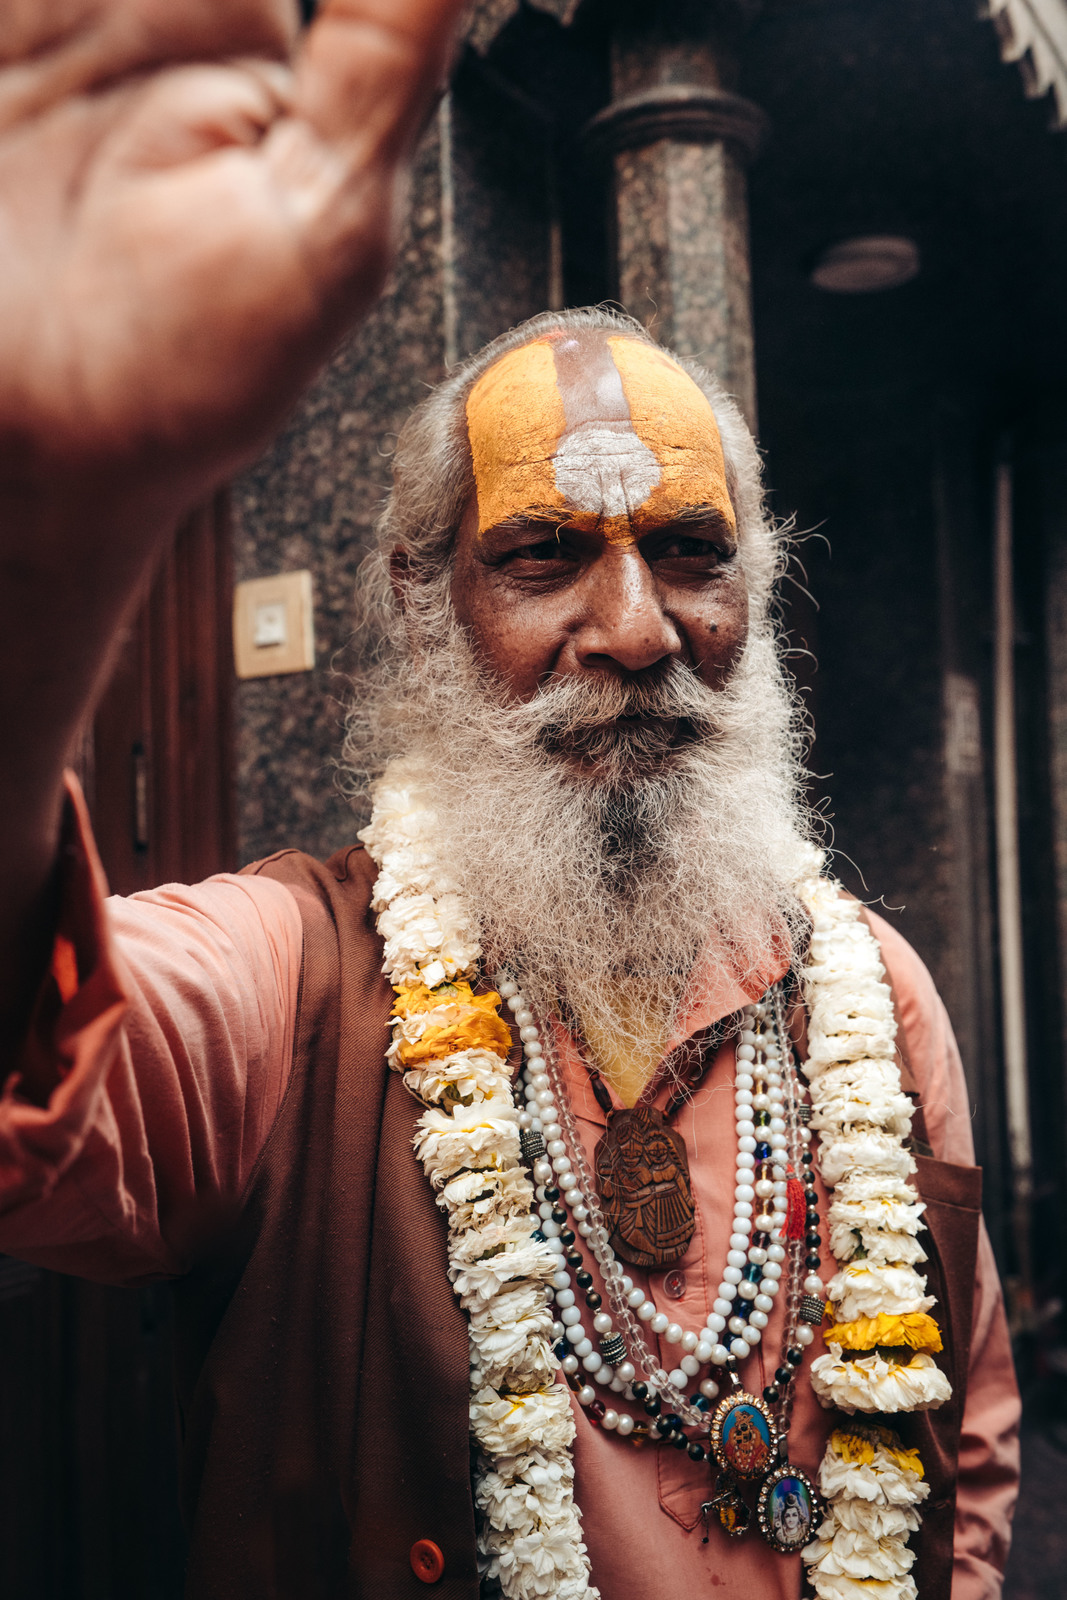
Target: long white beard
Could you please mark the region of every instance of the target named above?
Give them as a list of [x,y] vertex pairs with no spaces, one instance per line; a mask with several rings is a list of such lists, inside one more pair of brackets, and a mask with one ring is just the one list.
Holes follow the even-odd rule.
[[770,638],[752,637],[725,690],[711,691],[681,662],[625,681],[607,672],[557,680],[526,703],[516,703],[478,666],[466,633],[450,618],[438,643],[378,670],[364,684],[349,725],[377,728],[378,751],[413,756],[432,777],[442,858],[477,916],[489,969],[504,962],[520,975],[524,990],[542,1011],[567,1007],[590,1039],[616,1038],[623,1053],[656,1053],[667,1035],[690,975],[710,945],[741,979],[762,967],[802,918],[792,891],[810,850],[790,700]]

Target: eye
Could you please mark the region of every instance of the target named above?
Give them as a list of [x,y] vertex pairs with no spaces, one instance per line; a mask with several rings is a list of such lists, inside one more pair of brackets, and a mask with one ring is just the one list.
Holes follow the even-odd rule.
[[514,549],[511,553],[512,557],[537,563],[567,559],[569,555],[559,538],[550,538]]
[[651,562],[669,562],[680,564],[691,570],[710,570],[729,560],[729,555],[725,553],[719,544],[710,539],[677,531],[667,531],[649,540],[645,550],[646,558]]

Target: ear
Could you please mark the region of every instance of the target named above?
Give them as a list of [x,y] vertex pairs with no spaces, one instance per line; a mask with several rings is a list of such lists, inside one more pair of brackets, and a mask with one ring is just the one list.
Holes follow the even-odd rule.
[[391,584],[395,598],[402,614],[406,611],[408,587],[412,581],[410,554],[398,545],[392,551],[389,558],[389,570]]

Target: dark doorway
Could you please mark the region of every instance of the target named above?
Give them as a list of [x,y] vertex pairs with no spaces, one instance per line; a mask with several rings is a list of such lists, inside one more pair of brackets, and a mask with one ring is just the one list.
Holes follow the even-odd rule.
[[[170,1291],[163,1285],[128,1290],[87,1283],[0,1257],[0,1588],[5,1600],[177,1600],[183,1585],[184,1543],[178,1511],[177,1449],[172,1380]],[[224,496],[186,519],[126,637],[114,675],[83,742],[78,763],[111,889],[126,895],[168,881],[194,881],[235,865],[231,773],[231,573],[229,520]]]

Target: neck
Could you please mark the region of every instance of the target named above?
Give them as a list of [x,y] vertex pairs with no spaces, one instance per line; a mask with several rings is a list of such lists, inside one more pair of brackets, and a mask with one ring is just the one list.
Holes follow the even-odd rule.
[[669,1020],[641,994],[623,989],[619,993],[616,1005],[619,1027],[613,1027],[598,1016],[582,1017],[582,1034],[598,1069],[626,1108],[635,1105],[654,1076],[663,1058],[670,1034]]

